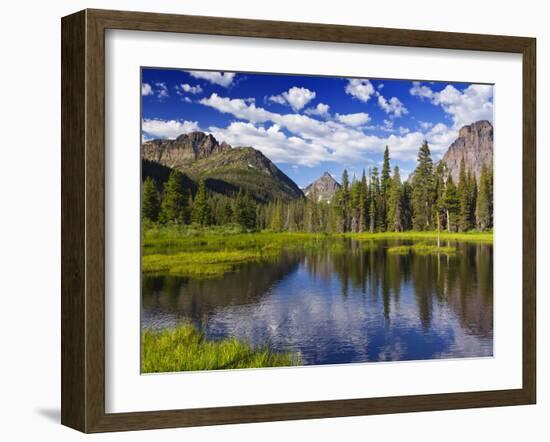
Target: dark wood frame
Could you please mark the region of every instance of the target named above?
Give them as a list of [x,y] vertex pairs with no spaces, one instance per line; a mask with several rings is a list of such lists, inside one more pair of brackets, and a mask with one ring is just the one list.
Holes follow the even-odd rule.
[[[62,336],[62,423],[84,432],[99,432],[300,419],[530,404],[536,401],[536,63],[536,40],[532,38],[300,23],[100,10],[84,10],[62,19]],[[108,414],[105,410],[105,306],[104,302],[105,200],[105,81],[105,29],[117,29],[334,42],[517,53],[523,57],[523,385],[520,389],[292,403]]]

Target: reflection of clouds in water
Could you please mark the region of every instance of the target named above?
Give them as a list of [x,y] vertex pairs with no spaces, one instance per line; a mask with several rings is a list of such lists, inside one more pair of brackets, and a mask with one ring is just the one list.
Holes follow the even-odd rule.
[[207,329],[208,335],[215,338],[235,336],[257,346],[268,344],[277,351],[292,350],[301,353],[305,363],[344,362],[365,362],[371,360],[393,361],[398,360],[491,355],[492,341],[484,341],[475,336],[464,333],[457,315],[444,303],[431,300],[431,322],[428,330],[424,330],[418,312],[418,303],[411,285],[401,287],[399,302],[391,299],[388,319],[381,314],[382,302],[381,295],[364,297],[360,289],[351,289],[347,298],[343,299],[341,293],[341,282],[338,277],[317,279],[301,266],[292,276],[274,285],[260,302],[243,305],[220,308],[209,319]]
[[476,252],[471,254],[462,253],[460,260],[437,261],[429,257],[420,258],[416,261],[398,257],[386,260],[379,250],[368,254],[355,253],[339,254],[319,251],[315,258],[290,256],[283,257],[275,264],[250,264],[217,280],[174,284],[170,293],[164,285],[145,300],[142,321],[143,326],[171,327],[184,318],[190,318],[203,327],[209,338],[216,339],[232,336],[245,340],[255,346],[269,345],[274,351],[298,351],[306,364],[433,359],[459,357],[479,357],[492,355],[492,290],[481,290],[473,270],[481,258]]

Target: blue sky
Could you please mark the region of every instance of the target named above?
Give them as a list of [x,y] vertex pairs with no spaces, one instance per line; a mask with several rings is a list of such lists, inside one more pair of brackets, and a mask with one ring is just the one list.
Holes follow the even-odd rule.
[[260,150],[300,186],[304,187],[327,171],[339,180],[344,169],[359,177],[363,169],[380,165],[385,145],[389,146],[392,165],[399,165],[403,178],[414,170],[417,151],[423,140],[428,140],[434,160],[439,159],[456,137],[461,126],[483,119],[493,122],[493,86],[467,83],[332,77],[203,71],[188,71],[173,69],[143,68],[141,89],[142,99],[142,138],[146,140],[156,138],[174,138],[180,134],[198,130],[213,134],[220,142],[225,141],[234,146],[252,146]]

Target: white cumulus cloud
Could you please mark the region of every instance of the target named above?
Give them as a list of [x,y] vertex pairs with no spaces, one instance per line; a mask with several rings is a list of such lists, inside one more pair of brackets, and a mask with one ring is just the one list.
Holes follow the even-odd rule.
[[176,120],[146,119],[142,119],[142,130],[148,137],[173,139],[182,134],[200,130],[198,122],[194,121]]
[[383,95],[378,95],[378,103],[381,108],[388,114],[394,117],[400,117],[403,115],[408,113],[408,111],[401,101],[396,97],[391,97],[389,101]]
[[143,96],[148,96],[153,94],[153,89],[149,83],[142,83],[141,90],[142,97]]
[[161,100],[168,97],[169,96],[168,89],[168,88],[165,82],[156,82],[155,84],[156,90],[155,92],[158,99]]
[[289,104],[294,111],[298,111],[302,109],[312,100],[316,97],[316,92],[310,90],[306,88],[294,86],[287,91],[283,92],[282,94],[269,97],[269,101],[275,102],[279,104]]
[[196,85],[194,86],[186,83],[184,84],[178,85],[176,86],[177,90],[183,93],[195,94],[199,94],[203,91],[202,87],[200,85]]
[[413,82],[413,86],[410,90],[411,95],[427,99],[434,105],[441,106],[446,113],[452,118],[454,128],[458,129],[463,126],[481,120],[493,121],[493,87],[490,85],[480,85],[472,84],[462,91],[459,90],[452,85],[448,85],[437,93],[427,86],[423,85],[419,82]]
[[427,133],[418,131],[412,132],[405,127],[393,128],[393,120],[387,119],[381,129],[391,133],[386,138],[364,132],[369,128],[349,123],[369,122],[365,114],[352,117],[337,114],[335,119],[323,121],[300,114],[281,114],[269,111],[244,98],[236,98],[222,97],[214,93],[210,97],[201,99],[199,103],[210,107],[244,121],[232,122],[225,128],[211,127],[210,131],[220,140],[224,140],[233,145],[251,145],[260,150],[275,161],[303,165],[313,166],[323,162],[330,161],[340,164],[356,164],[360,162],[368,163],[370,154],[381,154],[385,146],[389,146],[392,157],[399,160],[413,162],[424,139],[429,142],[434,160],[438,160],[457,135],[457,130],[442,123],[434,127]]
[[345,124],[349,126],[361,126],[365,124],[370,121],[370,117],[368,113],[359,112],[361,113],[341,114],[336,114],[336,119],[340,122]]
[[230,86],[235,78],[236,74],[228,72],[204,71],[187,71],[192,77],[206,80],[210,82],[221,86],[226,87]]
[[371,82],[367,79],[349,79],[345,89],[346,94],[353,96],[361,101],[366,103],[375,92],[375,89]]
[[310,115],[314,115],[326,118],[330,117],[330,111],[329,113],[330,106],[327,104],[322,103],[318,103],[316,107],[309,108],[304,111],[305,114]]

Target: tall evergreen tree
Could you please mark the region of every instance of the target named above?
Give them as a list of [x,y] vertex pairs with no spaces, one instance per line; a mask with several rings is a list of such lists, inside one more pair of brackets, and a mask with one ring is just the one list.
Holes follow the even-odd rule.
[[143,184],[142,193],[142,218],[155,222],[158,218],[160,206],[159,197],[155,181],[151,177],[147,177]]
[[434,190],[433,164],[429,147],[427,141],[424,141],[419,150],[417,161],[417,166],[415,170],[412,185],[413,228],[416,230],[427,230],[431,227]]
[[361,187],[360,182],[354,178],[350,190],[350,231],[355,232],[359,232],[360,224],[360,203]]
[[[234,222],[247,229],[252,229],[256,228],[257,218],[257,211],[255,202],[250,196],[250,195],[241,188],[238,193],[235,202],[233,212]],[[277,215],[277,224],[276,226],[272,217],[270,229],[271,228],[277,231],[282,230],[282,207],[278,201],[277,203],[278,212]]]
[[344,169],[342,177],[342,183],[340,188],[335,199],[335,204],[338,209],[338,213],[340,220],[340,232],[348,232],[350,229],[350,187],[348,171]]
[[172,170],[167,181],[164,183],[163,196],[160,210],[159,219],[162,223],[167,223],[171,222],[176,223],[186,223],[188,220],[188,198],[187,193],[184,189],[182,182],[183,178],[180,172]]
[[491,226],[491,214],[490,201],[491,197],[490,192],[490,180],[486,165],[484,163],[482,166],[478,189],[476,213],[476,221],[477,227],[481,230],[488,230]]
[[388,231],[393,231],[398,232],[403,231],[404,227],[403,218],[404,213],[403,210],[402,185],[398,166],[394,166],[394,172],[388,192],[388,225],[387,227]]
[[471,215],[469,229],[473,229],[476,228],[476,219],[477,197],[477,183],[476,179],[475,174],[468,170],[467,180],[468,178],[468,189],[469,195],[470,213]]
[[380,201],[380,190],[379,173],[377,167],[372,167],[374,168],[371,170],[369,187],[370,191],[369,218],[369,228],[370,232],[374,232],[380,229],[381,220]]
[[367,182],[364,168],[362,175],[359,188],[359,231],[364,233],[367,229],[368,223],[368,210],[367,203],[368,199],[367,195],[368,191]]
[[388,223],[387,208],[388,204],[389,190],[391,183],[391,173],[390,162],[389,149],[387,145],[386,146],[384,152],[382,169],[381,172],[380,184],[381,198],[380,210],[381,212],[380,216],[381,218],[382,230],[385,230]]
[[206,226],[210,225],[212,220],[211,218],[212,214],[211,209],[208,203],[206,191],[205,180],[200,180],[198,188],[193,204],[192,217],[192,221],[202,226]]
[[471,228],[472,220],[471,202],[468,176],[467,175],[464,158],[463,157],[460,164],[458,188],[459,208],[459,216],[458,225],[459,231],[463,232],[468,230]]
[[446,220],[446,227],[449,232],[457,230],[457,217],[459,213],[459,198],[456,186],[454,185],[451,174],[449,175],[446,184],[445,189],[444,204]]
[[413,216],[412,203],[412,189],[411,185],[408,181],[404,181],[402,187],[402,196],[403,218],[403,230],[409,230],[413,228],[412,220]]

